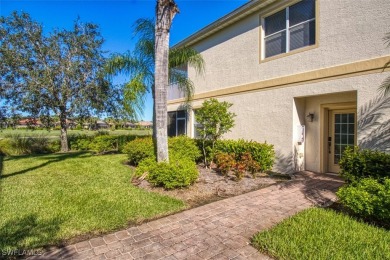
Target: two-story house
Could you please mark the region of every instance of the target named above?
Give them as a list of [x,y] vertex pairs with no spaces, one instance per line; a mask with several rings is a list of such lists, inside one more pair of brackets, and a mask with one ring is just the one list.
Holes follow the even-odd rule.
[[184,100],[182,94],[172,90],[169,96],[169,135],[187,134],[193,138],[196,134],[194,115],[205,99],[213,98],[233,103],[231,111],[236,113],[235,128],[224,137],[235,139],[240,138],[273,144],[277,155],[275,170],[286,172],[305,170],[317,172],[335,172],[339,171],[338,162],[343,151],[348,146],[359,144],[364,147],[386,150],[390,148],[390,140],[382,139],[389,136],[389,123],[390,113],[386,106],[390,101],[379,98],[378,88],[390,72],[383,67],[390,59],[390,51],[383,39],[390,30],[390,0],[253,0],[244,5],[180,42],[176,46],[191,46],[200,52],[205,61],[206,69],[204,75],[196,75],[195,71],[189,68],[185,71],[196,86],[191,112],[182,110]]

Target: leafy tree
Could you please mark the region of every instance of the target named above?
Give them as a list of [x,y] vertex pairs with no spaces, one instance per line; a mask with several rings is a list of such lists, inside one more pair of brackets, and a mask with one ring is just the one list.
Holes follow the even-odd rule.
[[197,123],[201,125],[197,130],[199,134],[201,139],[205,165],[207,166],[206,142],[211,140],[212,146],[212,150],[214,149],[215,143],[220,138],[226,133],[230,131],[234,126],[234,117],[237,115],[228,111],[232,104],[225,101],[220,103],[217,99],[212,98],[209,100],[205,100],[203,103],[201,108],[196,111],[195,116]]
[[30,114],[33,118],[44,117],[49,118],[54,114],[59,116],[61,131],[61,151],[68,151],[67,130],[66,120],[70,117],[88,116],[92,113],[96,113],[104,109],[109,110],[109,105],[113,103],[107,101],[109,97],[115,97],[109,81],[105,79],[101,69],[104,65],[105,60],[101,49],[103,41],[97,25],[75,21],[72,30],[54,30],[49,34],[44,34],[42,25],[32,19],[29,14],[15,12],[8,17],[0,17],[0,96],[6,100],[7,104],[22,112]]
[[[10,128],[15,129],[19,122],[22,118],[21,114],[18,113],[14,111],[10,111],[12,112],[7,113],[7,118],[6,123],[7,121],[7,127],[12,127]],[[6,110],[8,109],[6,108],[5,108]]]
[[7,127],[7,111],[6,107],[2,106],[0,106],[0,129],[2,129],[6,127]]
[[[112,56],[107,64],[106,71],[111,75],[124,74],[130,76],[131,80],[124,85],[124,108],[129,115],[141,114],[143,110],[145,95],[151,91],[154,101],[156,96],[154,92],[155,86],[155,28],[154,21],[150,19],[138,19],[134,25],[134,34],[138,39],[135,46],[134,52],[128,52],[124,54],[116,54]],[[179,68],[187,65],[194,68],[196,72],[201,74],[204,70],[204,62],[200,54],[195,50],[184,45],[183,47],[175,48],[169,50],[168,71],[169,83],[176,84],[186,95],[186,99],[189,101],[193,93],[194,86],[192,82]],[[156,133],[157,121],[161,123],[167,122],[166,101],[163,101],[159,106],[154,105],[156,109],[164,109],[161,113],[156,114],[154,110],[153,123],[154,130],[153,135],[156,143]],[[166,132],[167,128],[166,123],[165,126],[158,125],[161,131]],[[163,94],[164,98],[167,95]]]
[[[380,87],[380,90],[383,91],[384,95],[388,95],[390,92],[390,76],[389,75],[383,82]],[[384,38],[385,43],[387,43],[387,46],[389,49],[390,45],[390,33],[387,33],[385,37]],[[385,64],[384,69],[385,69],[390,67],[390,61],[389,61]]]

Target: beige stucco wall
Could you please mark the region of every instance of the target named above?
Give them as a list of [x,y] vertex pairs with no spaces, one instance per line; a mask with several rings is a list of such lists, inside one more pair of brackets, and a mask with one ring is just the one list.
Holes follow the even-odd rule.
[[[295,74],[386,56],[390,55],[390,48],[385,48],[383,38],[390,28],[389,12],[390,8],[390,0],[318,0],[319,4],[319,13],[317,17],[319,24],[319,36],[318,47],[302,52],[265,62],[260,62],[259,37],[260,14],[254,14],[199,42],[194,47],[200,51],[205,61],[206,71],[202,77],[197,76],[189,69],[189,77],[194,81],[196,89],[195,94],[242,85]],[[370,102],[378,96],[378,87],[390,72],[375,71],[375,73],[365,75],[349,74],[339,78],[323,78],[316,82],[300,82],[293,86],[265,89],[249,92],[218,96],[219,100],[233,103],[232,111],[237,114],[235,128],[223,138],[241,138],[274,144],[278,158],[273,170],[283,172],[291,172],[304,169],[321,173],[321,123],[320,112],[321,104],[344,102],[357,102],[358,120],[361,109],[372,106]],[[368,146],[377,143],[368,138],[375,131],[375,127],[361,127],[358,131],[358,142]],[[306,138],[303,144],[297,144],[297,125],[306,125]],[[390,110],[378,108],[383,114],[379,121],[383,123],[390,119]],[[310,112],[315,114],[315,122],[307,122],[306,115]],[[180,104],[172,104],[167,107],[170,111],[178,109]],[[200,107],[203,100],[197,100],[192,103],[194,108]],[[192,118],[190,118],[188,133],[192,132]]]
[[[377,89],[386,76],[390,76],[389,72],[379,73],[312,83],[283,88],[245,93],[217,98],[221,101],[227,101],[234,104],[230,110],[238,115],[235,119],[236,126],[224,138],[231,139],[241,138],[274,144],[278,159],[273,170],[283,172],[291,172],[304,169],[316,172],[321,172],[320,163],[321,158],[320,135],[321,128],[319,115],[321,104],[344,102],[357,102],[358,111],[379,95]],[[306,138],[304,144],[298,146],[296,141],[297,137],[296,133],[297,125],[306,125]],[[309,112],[315,114],[314,122],[308,122],[305,117]],[[358,128],[358,139],[366,138],[369,133],[362,133]],[[201,100],[192,103],[194,108],[201,107]],[[390,117],[389,109],[382,111],[385,115],[384,119]],[[178,110],[178,105],[170,105],[169,110]],[[192,118],[187,132],[191,133]]]
[[194,81],[196,88],[196,93],[207,92],[211,90],[236,86],[282,76],[289,75],[332,66],[389,55],[390,50],[385,48],[383,38],[390,28],[389,12],[390,8],[390,0],[318,0],[319,4],[317,20],[319,24],[319,32],[318,47],[310,50],[266,62],[260,62],[260,14],[256,13],[230,26],[198,43],[194,47],[201,52],[206,64],[206,70],[204,76],[196,76],[193,70],[189,69],[189,76]]

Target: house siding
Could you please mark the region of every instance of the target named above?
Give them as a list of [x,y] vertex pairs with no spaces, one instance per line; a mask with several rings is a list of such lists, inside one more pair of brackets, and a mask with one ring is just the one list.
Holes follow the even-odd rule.
[[260,13],[256,13],[224,29],[193,46],[202,54],[206,65],[206,73],[202,76],[197,76],[194,70],[189,68],[188,74],[195,84],[197,94],[223,88],[246,84],[283,76],[296,74],[313,70],[389,55],[389,49],[385,48],[383,38],[390,28],[390,22],[388,18],[390,7],[390,1],[384,0],[317,0],[319,5],[319,14],[316,18],[319,25],[319,31],[318,48],[313,49],[266,62],[260,62]]
[[[197,76],[193,70],[189,69],[188,74],[196,88],[195,97],[213,97],[207,94],[248,84],[256,84],[268,80],[305,73],[347,64],[367,63],[381,57],[390,60],[390,48],[386,48],[383,38],[390,28],[389,12],[390,8],[390,1],[384,0],[318,0],[318,12],[316,17],[319,29],[317,47],[290,55],[263,61],[260,60],[260,11],[193,45],[202,55],[206,65],[205,75]],[[371,104],[379,96],[378,87],[390,73],[377,68],[376,70],[331,77],[268,88],[255,88],[250,91],[217,95],[219,100],[233,103],[231,111],[237,114],[235,128],[223,137],[235,139],[241,138],[274,144],[278,158],[273,169],[282,172],[292,172],[302,170],[310,170],[316,172],[326,171],[324,164],[324,148],[321,119],[321,105],[350,102],[356,105],[359,120],[361,110]],[[357,128],[357,144],[364,144],[373,129]],[[305,143],[297,144],[297,125],[305,125],[306,131]],[[390,119],[390,110],[383,108],[381,122],[385,122]],[[168,107],[169,111],[177,110],[182,103],[174,100]],[[192,105],[195,109],[201,106],[204,98],[196,98]],[[314,122],[308,122],[305,117],[309,112],[315,115]],[[187,133],[192,133],[192,120],[190,116]]]

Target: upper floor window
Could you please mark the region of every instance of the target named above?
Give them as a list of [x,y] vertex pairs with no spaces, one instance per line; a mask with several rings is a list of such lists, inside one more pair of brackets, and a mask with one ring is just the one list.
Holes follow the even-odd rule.
[[265,38],[264,36],[265,50],[264,57],[266,58],[283,53],[287,53],[296,49],[315,44],[315,0],[302,0],[302,1],[286,8],[274,14],[269,16],[264,19],[264,26]]

